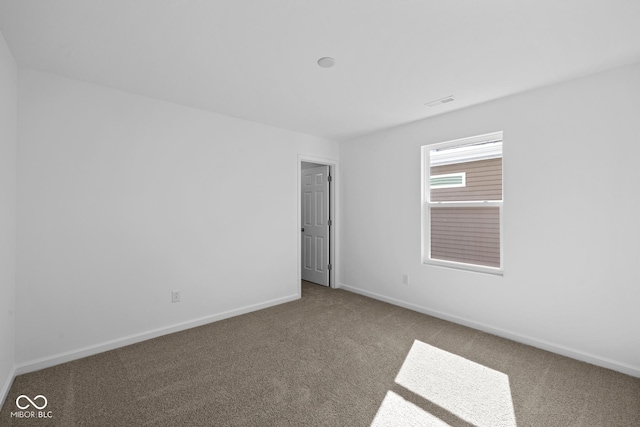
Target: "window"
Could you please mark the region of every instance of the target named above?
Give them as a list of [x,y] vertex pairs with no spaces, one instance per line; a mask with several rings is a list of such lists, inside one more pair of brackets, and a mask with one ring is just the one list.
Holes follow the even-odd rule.
[[430,175],[430,185],[432,189],[437,188],[443,188],[466,187],[466,175],[465,171],[460,173],[447,174],[437,175]]
[[497,274],[502,274],[502,211],[503,203],[502,132],[440,143],[422,147],[423,158],[423,262],[425,263]]

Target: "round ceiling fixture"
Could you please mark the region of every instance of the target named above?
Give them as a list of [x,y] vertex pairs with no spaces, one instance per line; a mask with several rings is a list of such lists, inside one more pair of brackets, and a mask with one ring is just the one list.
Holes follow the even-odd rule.
[[320,58],[317,62],[320,67],[325,68],[330,68],[334,66],[335,64],[335,59],[331,57],[322,57],[324,58]]

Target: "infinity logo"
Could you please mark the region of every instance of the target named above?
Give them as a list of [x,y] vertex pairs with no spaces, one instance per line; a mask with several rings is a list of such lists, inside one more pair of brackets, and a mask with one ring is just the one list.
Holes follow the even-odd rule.
[[[29,408],[30,404],[31,405],[37,409],[40,410],[44,409],[47,406],[48,402],[45,396],[41,395],[38,395],[33,398],[33,400],[28,397],[29,396],[23,395],[21,395],[17,397],[16,401],[16,405],[18,408],[23,410]],[[38,405],[34,402],[39,399],[40,397],[44,402],[45,403],[41,406]],[[23,406],[19,402],[24,399],[26,399],[29,403]]]

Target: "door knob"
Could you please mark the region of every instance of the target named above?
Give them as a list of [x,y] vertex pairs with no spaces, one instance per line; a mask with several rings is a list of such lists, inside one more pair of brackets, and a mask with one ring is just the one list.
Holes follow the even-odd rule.
[[305,231],[304,228],[301,228],[301,231],[304,232]]

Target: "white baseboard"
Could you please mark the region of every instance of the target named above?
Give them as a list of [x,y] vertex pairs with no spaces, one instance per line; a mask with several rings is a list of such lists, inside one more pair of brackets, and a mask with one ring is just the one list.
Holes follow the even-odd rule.
[[640,367],[635,366],[599,356],[543,340],[527,336],[503,329],[494,327],[483,323],[449,314],[410,303],[401,300],[340,283],[339,288],[359,294],[428,315],[483,331],[495,335],[568,357],[613,370],[636,377],[640,377]]
[[291,295],[289,296],[280,298],[227,311],[220,313],[203,317],[156,329],[141,333],[135,334],[74,350],[17,364],[14,370],[14,376],[46,368],[68,362],[150,339],[184,330],[255,311],[300,299],[300,295]]
[[15,378],[16,374],[16,370],[14,366],[10,371],[8,376],[2,385],[2,387],[0,390],[0,409],[4,405],[6,398]]

